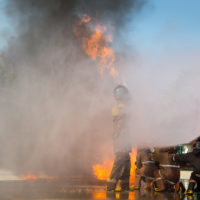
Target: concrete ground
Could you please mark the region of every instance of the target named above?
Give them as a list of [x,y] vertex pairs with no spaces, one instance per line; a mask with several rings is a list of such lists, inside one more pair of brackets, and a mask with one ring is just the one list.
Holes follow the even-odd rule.
[[[183,196],[181,197],[174,193],[158,193],[146,191],[144,190],[131,192],[113,193],[111,192],[107,193],[104,186],[84,185],[71,185],[68,183],[53,181],[16,181],[0,181],[0,200],[59,200],[84,200],[105,199],[109,200],[116,199],[137,200],[141,200],[145,199],[150,200],[150,199],[159,200],[171,200],[188,199]],[[196,195],[195,197],[189,199],[199,199]]]

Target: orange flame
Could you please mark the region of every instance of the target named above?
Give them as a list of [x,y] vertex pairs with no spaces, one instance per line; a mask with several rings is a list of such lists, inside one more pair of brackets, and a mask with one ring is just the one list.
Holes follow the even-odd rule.
[[28,173],[25,175],[21,175],[21,178],[24,180],[37,180],[39,179],[52,180],[57,178],[53,176],[43,175],[45,174],[41,175],[38,176],[33,174],[29,172],[30,173]]
[[20,177],[24,180],[36,180],[39,178],[37,176],[31,173],[26,174],[28,175],[23,175]]
[[[93,173],[99,181],[100,180],[107,180],[109,177],[110,173],[112,169],[113,164],[113,160],[106,160],[102,163],[104,164],[95,164],[93,167]],[[131,172],[130,181],[131,183],[134,182],[135,174],[135,170],[136,166],[135,168],[136,153],[137,153],[135,149],[133,149],[131,155],[131,170],[130,174]]]
[[104,164],[97,164],[93,166],[93,172],[95,176],[96,176],[98,180],[107,180],[109,176],[113,165],[113,161],[111,160],[107,160],[102,163]]
[[[81,39],[82,43],[82,47],[85,53],[93,59],[91,60],[98,60],[99,62],[98,67],[99,65],[99,71],[101,75],[103,75],[105,70],[108,70],[111,76],[115,78],[116,78],[119,74],[114,65],[115,59],[115,53],[113,49],[107,46],[111,43],[112,43],[113,39],[112,35],[107,34],[107,27],[100,24],[96,25],[94,29],[96,31],[92,32],[87,26],[94,27],[94,23],[92,23],[92,21],[91,17],[85,14],[84,14],[82,18],[74,29],[74,32],[77,37]],[[83,25],[85,29],[84,34],[80,31],[83,29]]]
[[136,168],[135,163],[136,159],[137,151],[136,149],[132,149],[131,156],[131,163],[130,178],[130,182],[133,183],[135,179],[135,170]]
[[104,192],[94,192],[93,195],[93,199],[106,199],[106,193]]

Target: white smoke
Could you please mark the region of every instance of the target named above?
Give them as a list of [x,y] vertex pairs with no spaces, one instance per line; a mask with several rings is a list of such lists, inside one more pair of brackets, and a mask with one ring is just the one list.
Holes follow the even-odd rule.
[[139,58],[137,64],[140,66],[132,72],[131,67],[128,71],[127,79],[129,83],[133,97],[132,113],[134,117],[132,123],[133,140],[135,145],[166,146],[190,142],[199,135],[200,103],[199,77],[198,54],[191,49],[185,50],[181,52],[172,51],[159,57],[154,57],[156,54],[149,53],[149,55],[144,55]]
[[104,158],[112,156],[112,121],[111,110],[114,100],[112,96],[112,92],[115,84],[110,76],[105,74],[103,78],[99,75],[98,66],[97,62],[92,61],[83,51],[80,41],[74,36],[73,28],[79,19],[77,13],[86,13],[92,17],[96,17],[103,21],[108,20],[114,26],[116,26],[115,33],[116,41],[120,36],[119,32],[120,28],[125,28],[125,20],[129,17],[128,12],[133,11],[138,12],[145,1],[120,1],[122,0],[106,1],[82,0],[74,0],[68,1],[62,0],[56,1],[52,0],[40,1],[36,2],[32,0],[9,0],[7,4],[7,11],[17,29],[15,38],[9,41],[9,44],[4,53],[4,59],[6,64],[11,70],[7,74],[8,76],[1,86],[1,103],[0,125],[1,138],[0,153],[1,157],[0,168],[7,169],[13,171],[18,175],[30,172],[37,174],[42,173],[63,177],[66,176],[82,176],[90,179],[92,176],[92,166],[97,163],[101,162]]

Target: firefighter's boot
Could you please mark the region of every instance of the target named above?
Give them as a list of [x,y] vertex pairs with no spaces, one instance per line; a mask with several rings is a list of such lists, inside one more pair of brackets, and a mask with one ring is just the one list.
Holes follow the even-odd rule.
[[138,190],[140,189],[140,186],[134,185],[133,184],[130,188],[131,191]]
[[115,191],[116,187],[116,183],[108,181],[107,183],[106,190],[107,191]]
[[[140,189],[141,177],[139,174],[138,175],[136,170],[136,174],[135,174],[135,182],[134,182],[134,185],[131,186],[130,189],[131,191],[138,190]],[[136,169],[137,170],[137,169]]]
[[178,192],[183,193],[181,194],[185,193],[185,188],[182,182],[179,182],[179,185]]
[[155,170],[154,173],[155,178],[156,178],[153,184],[154,191],[157,192],[164,192],[165,190],[165,185],[163,180],[161,176],[160,177],[160,173],[159,170]]
[[190,182],[187,190],[186,195],[191,196],[192,196],[194,192],[195,182]]
[[120,180],[120,185],[121,191],[128,191],[129,189],[129,180]]

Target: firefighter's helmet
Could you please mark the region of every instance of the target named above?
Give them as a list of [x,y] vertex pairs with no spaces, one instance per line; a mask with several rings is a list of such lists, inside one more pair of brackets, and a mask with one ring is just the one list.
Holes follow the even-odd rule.
[[195,146],[194,144],[193,152],[199,154],[200,152],[200,136],[196,141]]
[[200,150],[200,141],[197,141],[194,147],[194,149],[196,149]]
[[114,93],[114,97],[118,100],[127,100],[128,99],[130,94],[129,93],[128,89],[123,85],[119,85],[115,87],[113,93]]

